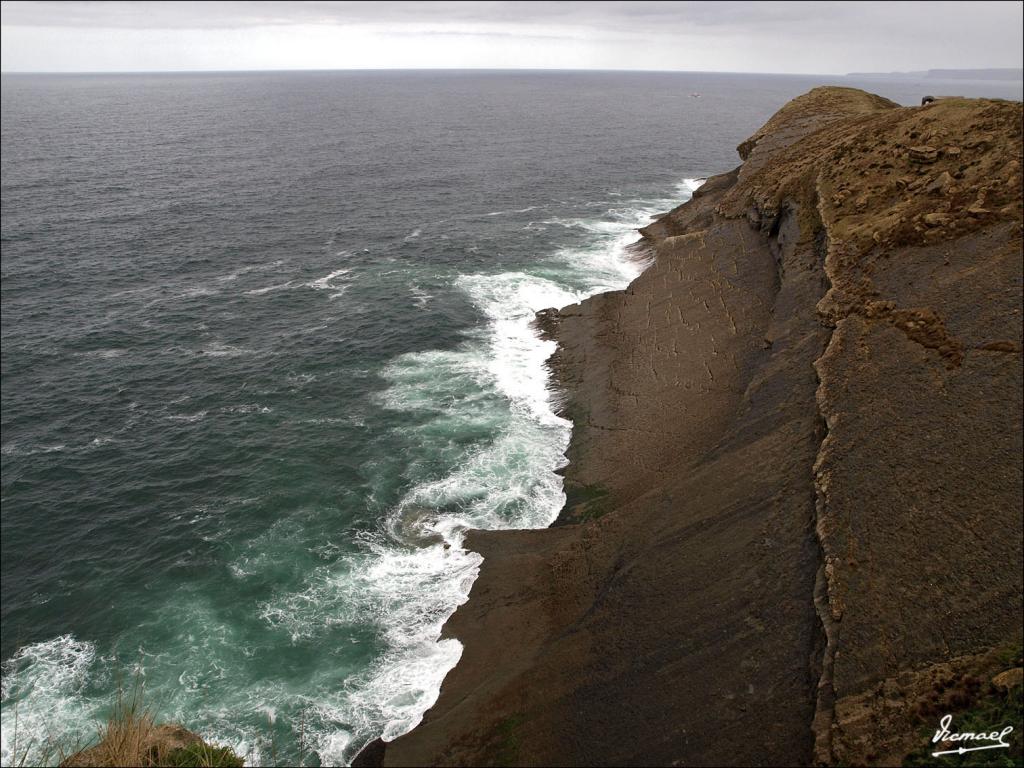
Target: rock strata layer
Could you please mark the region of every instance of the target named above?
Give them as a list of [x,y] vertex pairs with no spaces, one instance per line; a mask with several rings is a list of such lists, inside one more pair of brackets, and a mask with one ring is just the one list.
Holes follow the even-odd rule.
[[[556,525],[547,530],[470,533],[467,544],[486,558],[471,595],[444,628],[466,648],[419,728],[366,754],[384,765],[778,765],[871,762],[915,745],[913,699],[936,671],[993,670],[995,649],[1020,641],[1022,618],[1022,293],[1021,104],[952,98],[911,109],[854,89],[819,88],[789,103],[739,149],[743,165],[710,180],[686,203],[640,231],[651,266],[626,289],[541,315],[538,325],[560,343],[550,364],[574,427],[565,474],[567,503]],[[877,717],[876,698],[904,703]]]

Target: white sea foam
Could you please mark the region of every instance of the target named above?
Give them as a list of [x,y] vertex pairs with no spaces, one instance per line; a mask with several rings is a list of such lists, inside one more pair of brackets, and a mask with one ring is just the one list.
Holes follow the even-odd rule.
[[315,289],[319,290],[336,289],[335,281],[339,278],[349,274],[351,269],[342,268],[333,271],[327,275],[310,282],[309,286]]
[[317,380],[318,376],[315,374],[306,372],[308,373],[291,373],[286,376],[286,381],[294,387],[299,387]]
[[272,412],[272,408],[258,404],[249,403],[244,404],[225,406],[220,409],[222,413],[237,413],[241,414],[258,413],[264,414]]
[[523,213],[538,209],[540,206],[529,206],[524,208],[518,209],[502,210],[487,213],[483,215],[490,217],[518,213]]
[[[342,296],[347,289],[347,276],[353,271],[348,268],[338,268],[319,278],[306,282],[291,280],[245,291],[245,295],[260,296],[268,293],[296,288],[310,288],[320,291],[330,291],[328,298],[332,299]],[[335,256],[349,256],[347,251],[339,251]]]
[[217,281],[222,283],[227,282],[232,282],[238,279],[240,276],[254,272],[261,272],[276,268],[284,264],[284,260],[277,260],[263,264],[253,264],[238,269],[226,275],[217,278]]
[[[554,414],[545,362],[556,345],[539,338],[532,324],[538,310],[572,304],[598,291],[625,287],[644,267],[627,248],[650,216],[686,200],[697,185],[686,179],[674,196],[608,212],[607,218],[570,220],[593,237],[586,245],[556,254],[540,275],[527,272],[460,276],[455,282],[487,319],[487,327],[455,349],[403,354],[383,371],[391,386],[380,396],[388,407],[430,416],[421,431],[423,444],[434,455],[457,457],[449,474],[425,479],[412,487],[389,516],[387,534],[367,540],[364,553],[343,566],[318,569],[305,590],[264,606],[264,617],[300,638],[325,621],[360,622],[376,616],[390,648],[375,666],[348,683],[341,699],[318,705],[319,722],[314,730],[318,754],[326,764],[346,762],[374,735],[390,740],[412,729],[437,698],[441,681],[462,655],[460,643],[439,639],[443,622],[466,600],[479,568],[479,556],[462,548],[464,533],[471,528],[494,529],[544,527],[554,520],[564,501],[561,479],[554,471],[563,464],[572,425]],[[493,439],[466,453],[459,435],[494,434]]]
[[236,357],[251,354],[255,351],[249,349],[236,346],[217,341],[205,347],[201,350],[202,354],[212,357]]
[[288,282],[274,284],[260,288],[245,291],[246,295],[263,295],[270,292],[282,290],[290,288],[296,284],[292,281],[286,281]]
[[442,625],[455,608],[464,601],[479,569],[480,556],[461,548],[461,534],[454,533],[449,540],[420,548],[400,547],[382,535],[368,539],[363,553],[346,558],[340,564],[316,569],[307,581],[307,589],[265,604],[260,613],[268,622],[287,631],[296,642],[320,634],[326,625],[348,624],[377,627],[389,650],[372,667],[346,681],[339,695],[315,701],[309,730],[324,765],[345,764],[368,737],[381,734],[390,740],[412,728],[436,700],[443,678],[461,655],[461,645],[455,640],[438,641]]
[[125,354],[126,350],[122,349],[98,349],[75,353],[77,356],[93,358],[107,359],[111,359],[119,357]]
[[410,288],[410,292],[413,297],[413,303],[422,308],[434,297],[425,291],[420,287],[415,285]]
[[333,271],[325,276],[309,283],[308,286],[317,290],[327,290],[332,291],[327,298],[334,299],[344,295],[348,287],[343,280],[351,271],[350,269],[342,268]]
[[216,295],[220,291],[217,289],[209,286],[199,285],[184,290],[179,297],[188,298],[202,297]]
[[544,363],[554,350],[555,342],[541,341],[532,325],[538,310],[567,305],[579,301],[586,294],[570,291],[551,280],[521,272],[494,275],[473,275],[460,277],[456,283],[484,313],[490,323],[487,356],[487,367],[498,390],[517,408],[525,409],[535,419],[544,424],[562,422],[551,414],[548,401],[547,374]]
[[14,456],[25,456],[63,451],[68,447],[63,444],[26,446],[22,446],[13,442],[11,442],[4,445],[0,451],[3,455]]
[[190,423],[194,423],[202,420],[209,413],[205,410],[204,410],[191,414],[178,414],[170,415],[166,417],[169,420]]
[[90,735],[92,727],[92,703],[82,693],[95,659],[95,648],[91,643],[80,641],[69,634],[25,646],[3,665],[0,699],[5,704],[0,720],[0,765],[42,764],[47,758],[53,760],[47,741],[49,734],[59,734],[61,738]]

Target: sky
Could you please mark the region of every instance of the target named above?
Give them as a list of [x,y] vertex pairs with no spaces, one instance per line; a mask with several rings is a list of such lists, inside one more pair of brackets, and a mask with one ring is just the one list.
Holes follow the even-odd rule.
[[503,1],[491,2],[288,2],[268,1],[140,2],[5,2],[0,3],[0,70],[34,72],[329,69],[488,68],[666,70],[826,74],[958,68],[1022,67],[1024,2],[649,2],[640,1],[544,2]]

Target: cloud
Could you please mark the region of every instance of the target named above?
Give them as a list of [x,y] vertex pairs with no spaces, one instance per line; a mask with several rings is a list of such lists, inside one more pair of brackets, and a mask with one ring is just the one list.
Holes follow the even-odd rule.
[[[4,70],[131,68],[303,68],[313,61],[326,68],[407,67],[528,67],[688,69],[765,72],[841,73],[845,71],[1020,66],[1022,6],[1020,2],[815,2],[656,2],[611,0],[588,2],[467,2],[404,0],[385,2],[315,0],[311,2],[218,0],[199,2],[2,2]],[[476,42],[493,42],[490,49]]]
[[857,20],[859,28],[884,27],[889,20],[923,23],[935,19],[968,21],[971,16],[1003,16],[1020,3],[972,3],[968,13],[963,3],[856,2],[753,2],[742,0],[711,2],[667,2],[599,0],[592,2],[531,2],[508,0],[476,2],[401,0],[386,2],[371,0],[293,2],[225,0],[130,2],[118,0],[68,2],[8,0],[2,3],[4,25],[17,26],[136,28],[147,29],[198,29],[307,24],[411,24],[434,23],[501,25],[561,24],[603,28],[621,28],[652,33],[695,30],[767,30],[780,26],[817,27]]

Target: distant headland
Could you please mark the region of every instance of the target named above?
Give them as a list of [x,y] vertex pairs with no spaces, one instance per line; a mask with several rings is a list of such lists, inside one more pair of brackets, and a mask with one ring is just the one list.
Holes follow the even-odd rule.
[[846,77],[857,78],[899,79],[918,78],[945,80],[966,80],[1019,81],[1024,80],[1024,68],[984,68],[982,69],[931,69],[923,71],[891,72],[858,72],[848,73]]

